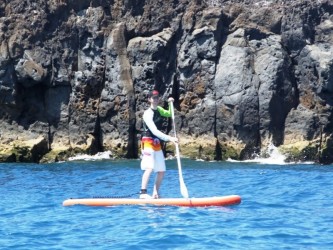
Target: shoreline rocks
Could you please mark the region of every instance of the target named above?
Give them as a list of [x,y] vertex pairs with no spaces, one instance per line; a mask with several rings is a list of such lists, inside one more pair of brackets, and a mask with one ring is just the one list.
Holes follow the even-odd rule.
[[[65,160],[78,153],[94,155],[98,152],[111,151],[114,158],[138,158],[140,153],[139,142],[142,112],[147,106],[147,92],[157,88],[163,97],[161,105],[165,107],[168,96],[174,97],[176,110],[176,125],[181,141],[180,147],[184,156],[209,160],[225,160],[229,158],[240,160],[251,159],[272,144],[279,148],[290,161],[309,160],[325,164],[332,164],[333,104],[333,3],[328,0],[317,1],[305,0],[288,1],[280,0],[220,0],[186,1],[158,0],[154,2],[122,1],[64,1],[38,0],[28,6],[17,0],[0,2],[0,161],[48,162]],[[170,130],[171,121],[166,121],[165,130]],[[172,153],[172,144],[166,150]]]

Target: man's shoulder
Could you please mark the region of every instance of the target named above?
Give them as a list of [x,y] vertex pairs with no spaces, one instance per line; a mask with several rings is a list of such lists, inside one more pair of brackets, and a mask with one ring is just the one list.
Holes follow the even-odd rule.
[[154,111],[149,107],[150,108],[148,108],[143,112],[146,113],[150,113]]
[[155,112],[150,108],[149,108],[145,110],[143,116],[146,116],[151,115]]

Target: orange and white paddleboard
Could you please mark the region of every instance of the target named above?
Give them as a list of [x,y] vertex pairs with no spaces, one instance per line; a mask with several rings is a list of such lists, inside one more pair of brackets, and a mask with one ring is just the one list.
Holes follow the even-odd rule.
[[88,198],[68,199],[63,202],[63,206],[83,205],[90,206],[107,206],[130,205],[146,205],[169,206],[175,206],[194,207],[217,206],[226,206],[239,204],[241,201],[241,197],[237,195],[230,195],[228,196],[213,197],[199,198],[171,198],[149,199],[144,199],[122,198]]

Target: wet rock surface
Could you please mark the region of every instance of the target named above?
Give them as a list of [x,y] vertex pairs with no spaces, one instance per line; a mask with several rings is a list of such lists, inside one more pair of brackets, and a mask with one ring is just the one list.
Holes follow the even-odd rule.
[[[136,158],[139,154],[139,140],[142,113],[147,106],[147,92],[157,88],[163,97],[162,105],[167,105],[166,101],[169,96],[175,97],[177,130],[183,155],[207,160],[240,159],[251,158],[272,144],[281,148],[290,160],[312,160],[324,163],[333,163],[332,151],[333,61],[333,2],[328,0],[315,1],[309,0],[286,1],[282,0],[195,0],[117,1],[5,0],[0,3],[0,161],[20,161],[45,162],[62,160],[78,152],[93,154],[103,151],[111,151],[114,157]],[[172,151],[172,145],[167,145],[167,151]],[[170,130],[170,120],[165,129]]]

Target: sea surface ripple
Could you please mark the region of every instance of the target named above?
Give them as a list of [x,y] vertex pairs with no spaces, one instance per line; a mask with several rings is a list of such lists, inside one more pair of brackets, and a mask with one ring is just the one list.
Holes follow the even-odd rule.
[[[62,207],[64,199],[103,196],[126,196],[137,197],[141,181],[141,172],[138,160],[117,160],[77,161],[52,164],[0,164],[0,207],[1,211],[0,232],[0,249],[7,249],[210,249],[333,249],[333,165],[325,166],[313,164],[290,164],[286,165],[260,164],[253,162],[205,162],[182,159],[184,180],[191,197],[206,197],[236,194],[242,196],[242,203],[237,206],[192,208],[161,206],[136,206],[90,207],[82,206]],[[167,172],[161,188],[161,196],[166,197],[181,197],[176,160],[167,160]],[[153,177],[148,188],[152,189]]]

